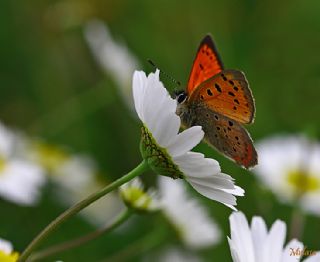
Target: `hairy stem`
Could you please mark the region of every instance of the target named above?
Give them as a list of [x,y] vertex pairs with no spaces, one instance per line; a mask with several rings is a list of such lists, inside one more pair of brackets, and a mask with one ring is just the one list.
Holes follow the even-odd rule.
[[83,200],[79,202],[64,212],[54,220],[37,236],[33,240],[22,253],[18,261],[19,262],[25,262],[30,255],[43,241],[45,239],[64,222],[78,213],[83,209],[115,189],[136,177],[142,174],[148,167],[148,163],[144,160],[135,168],[127,174],[105,187],[99,191],[92,194]]

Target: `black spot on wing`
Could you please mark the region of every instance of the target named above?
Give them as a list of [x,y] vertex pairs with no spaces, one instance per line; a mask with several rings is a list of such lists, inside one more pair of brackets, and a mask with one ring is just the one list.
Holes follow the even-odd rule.
[[220,94],[222,92],[221,87],[220,88],[219,84],[215,83],[215,88]]
[[209,96],[213,96],[213,94],[211,90],[212,89],[207,89],[207,93]]

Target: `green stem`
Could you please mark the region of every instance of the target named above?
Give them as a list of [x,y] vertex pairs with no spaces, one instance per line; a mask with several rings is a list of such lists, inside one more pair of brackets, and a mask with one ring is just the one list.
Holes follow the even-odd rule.
[[109,232],[116,228],[123,223],[133,214],[132,210],[128,209],[127,209],[123,212],[116,218],[114,222],[104,227],[93,232],[92,232],[80,237],[66,241],[43,250],[36,253],[30,257],[30,261],[34,261],[39,260],[57,253],[65,251],[82,245],[103,235]]
[[67,210],[50,223],[27,247],[23,252],[19,258],[18,262],[24,262],[43,240],[47,238],[49,234],[53,231],[64,222],[94,202],[107,194],[122,185],[136,177],[144,172],[148,167],[147,161],[143,160],[139,165],[127,174],[120,178],[115,181],[101,190],[97,192],[92,194],[85,199],[79,202]]
[[[293,210],[291,220],[290,229],[290,233],[289,235],[290,239],[294,238],[301,239],[303,234],[305,218],[303,213],[298,206],[297,206],[293,208]],[[295,203],[297,203],[296,201]]]

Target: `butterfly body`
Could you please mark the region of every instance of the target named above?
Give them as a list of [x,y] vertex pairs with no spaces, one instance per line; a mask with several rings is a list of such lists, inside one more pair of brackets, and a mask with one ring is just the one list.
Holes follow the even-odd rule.
[[253,122],[255,113],[255,107],[253,97],[244,74],[240,71],[236,70],[223,70],[222,64],[212,40],[210,36],[206,36],[201,43],[194,63],[186,90],[178,93],[176,98],[178,103],[177,112],[181,119],[183,126],[188,127],[198,125],[202,126],[205,136],[206,142],[228,157],[232,159],[238,164],[247,168],[257,164],[257,155],[252,140],[242,124],[249,124]]

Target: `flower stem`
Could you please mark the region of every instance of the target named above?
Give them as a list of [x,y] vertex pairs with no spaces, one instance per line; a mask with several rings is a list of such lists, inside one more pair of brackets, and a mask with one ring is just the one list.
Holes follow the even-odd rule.
[[294,207],[292,214],[290,228],[290,235],[289,233],[290,239],[294,238],[301,239],[304,230],[304,226],[305,218],[303,213],[297,205],[296,207]]
[[132,210],[128,209],[127,209],[119,215],[115,220],[113,223],[109,224],[106,226],[93,232],[92,232],[80,237],[66,241],[43,250],[36,253],[30,257],[30,261],[34,261],[39,260],[57,253],[61,252],[80,246],[105,234],[111,231],[123,223],[133,214]]
[[47,238],[49,234],[53,231],[64,222],[97,200],[104,196],[110,192],[141,174],[149,167],[147,163],[144,159],[139,165],[127,174],[105,187],[99,191],[92,194],[83,200],[79,202],[67,210],[50,223],[27,247],[23,252],[19,258],[18,262],[24,262],[43,240]]

